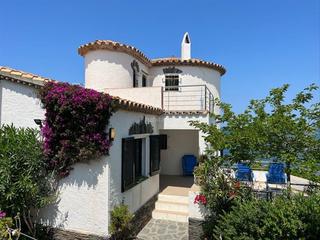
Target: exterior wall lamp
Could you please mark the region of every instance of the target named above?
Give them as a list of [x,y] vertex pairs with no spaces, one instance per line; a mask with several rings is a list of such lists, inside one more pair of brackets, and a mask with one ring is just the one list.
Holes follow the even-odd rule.
[[43,120],[39,119],[34,119],[34,121],[41,129],[43,126]]
[[109,128],[109,139],[110,141],[114,141],[114,140],[116,136],[116,130],[113,128]]

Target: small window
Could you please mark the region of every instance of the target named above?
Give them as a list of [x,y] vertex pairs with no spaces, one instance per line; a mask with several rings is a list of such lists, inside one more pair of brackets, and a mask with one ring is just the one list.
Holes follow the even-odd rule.
[[165,75],[165,87],[166,91],[178,91],[179,89],[179,75]]
[[146,75],[142,75],[142,87],[146,87],[147,85],[147,79]]
[[138,87],[138,82],[136,70],[133,69],[133,85],[134,89],[136,87]]
[[138,79],[137,75],[139,72],[140,71],[138,62],[135,60],[133,60],[132,64],[131,62],[132,73],[133,87],[138,87]]

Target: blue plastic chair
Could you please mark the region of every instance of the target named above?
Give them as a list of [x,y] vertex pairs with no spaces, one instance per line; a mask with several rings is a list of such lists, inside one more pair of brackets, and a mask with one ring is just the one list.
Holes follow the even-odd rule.
[[187,176],[189,175],[193,175],[193,171],[195,166],[196,166],[197,162],[197,160],[195,156],[193,155],[184,155],[182,158],[182,165],[183,171],[183,175]]
[[286,183],[286,175],[284,169],[285,167],[283,163],[271,163],[269,167],[268,173],[266,173],[267,182],[271,184],[282,184]]
[[252,169],[247,165],[242,163],[238,163],[237,166],[236,174],[235,176],[238,181],[247,181],[252,182],[253,180],[253,174]]

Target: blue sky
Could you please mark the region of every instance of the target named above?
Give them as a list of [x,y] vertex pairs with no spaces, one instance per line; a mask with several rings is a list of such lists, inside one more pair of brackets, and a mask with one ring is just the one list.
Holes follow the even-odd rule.
[[287,83],[291,85],[289,96],[313,82],[320,84],[320,0],[270,0],[266,1],[248,0],[226,0],[222,1],[210,0],[163,0],[159,1],[83,0],[1,0],[0,13],[1,32],[0,37],[0,65],[6,66],[73,83],[83,83],[84,79],[83,58],[77,54],[77,47],[87,42],[98,39],[109,39],[133,45],[141,50],[150,58],[173,56],[180,56],[180,44],[184,32],[189,31],[192,43],[192,56],[224,65],[228,72],[222,77],[222,95],[223,101],[231,103],[237,112],[243,111],[250,99],[264,97],[271,88]]

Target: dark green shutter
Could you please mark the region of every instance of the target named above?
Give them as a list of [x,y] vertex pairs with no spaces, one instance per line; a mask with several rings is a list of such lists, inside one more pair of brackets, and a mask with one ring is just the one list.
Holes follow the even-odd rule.
[[150,174],[151,176],[156,174],[160,172],[160,136],[158,135],[151,135],[150,138]]
[[135,157],[134,153],[135,147],[135,143],[134,138],[126,138],[122,139],[122,192],[123,192],[129,188],[134,184],[134,175],[135,177],[134,166]]

